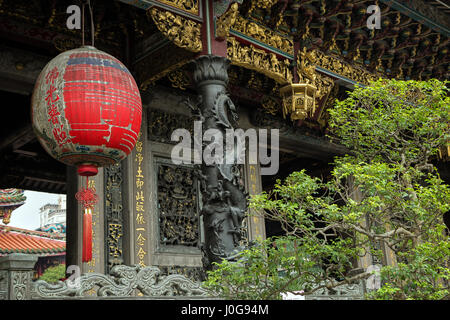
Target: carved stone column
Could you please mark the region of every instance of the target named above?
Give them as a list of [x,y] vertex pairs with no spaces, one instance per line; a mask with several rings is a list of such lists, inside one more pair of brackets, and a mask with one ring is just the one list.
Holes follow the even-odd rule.
[[[240,251],[241,225],[247,206],[247,202],[244,187],[241,182],[241,171],[238,165],[215,162],[208,165],[203,157],[201,168],[202,194],[202,211],[205,240],[203,247],[203,263],[205,269],[211,269],[211,262],[219,262],[223,259],[231,260]],[[233,103],[227,94],[226,89],[228,81],[227,69],[230,63],[228,59],[221,57],[209,55],[199,57],[195,62],[193,77],[199,96],[199,103],[198,110],[202,125],[203,134],[208,130],[215,129],[217,133],[221,133],[222,139],[219,143],[225,143],[225,129],[233,129],[232,123],[237,120],[237,114]],[[213,142],[207,143],[205,147],[211,147],[216,142],[215,138]],[[226,153],[226,148],[222,145],[223,149],[216,149]],[[225,159],[224,153],[221,158]]]

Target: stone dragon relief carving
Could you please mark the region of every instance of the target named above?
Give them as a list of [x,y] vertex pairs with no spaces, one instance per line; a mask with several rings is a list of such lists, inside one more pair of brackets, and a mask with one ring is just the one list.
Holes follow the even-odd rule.
[[[231,260],[235,258],[242,249],[241,243],[242,233],[242,225],[248,205],[247,198],[242,181],[242,174],[237,160],[244,152],[243,147],[239,144],[233,144],[234,152],[234,159],[229,159],[208,165],[204,163],[198,172],[201,185],[203,205],[201,212],[205,227],[205,242],[202,248],[204,269],[210,269],[212,262],[219,262],[223,259]],[[225,87],[228,80],[227,69],[230,61],[223,58],[211,56],[202,56],[195,61],[196,68],[194,72],[194,80],[199,89],[200,93],[197,105],[187,104],[202,122],[203,130],[214,129],[220,131],[223,135],[227,129],[233,129],[233,125],[238,119],[236,108],[231,99],[227,94]],[[219,156],[222,160],[228,156],[228,151]],[[238,150],[236,146],[240,146],[243,150]]]
[[71,280],[61,281],[56,284],[50,284],[44,281],[39,280],[34,283],[31,298],[33,299],[52,298],[75,297],[83,297],[93,292],[97,297],[132,297],[137,295],[148,296],[172,297],[173,296],[207,296],[211,294],[201,287],[200,283],[194,282],[183,275],[173,274],[166,276],[161,275],[159,268],[152,266],[143,267],[139,265],[134,266],[119,265],[112,267],[110,275],[91,273],[82,274],[77,280]]

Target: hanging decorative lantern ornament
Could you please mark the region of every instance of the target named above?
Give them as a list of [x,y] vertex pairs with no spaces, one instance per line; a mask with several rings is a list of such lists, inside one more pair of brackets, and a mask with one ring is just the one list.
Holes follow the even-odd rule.
[[292,121],[300,120],[304,120],[309,117],[313,116],[315,112],[315,105],[316,93],[317,89],[314,85],[307,83],[293,83],[281,88],[280,89],[280,94],[282,98],[283,106],[283,117],[286,118],[289,114]]
[[84,35],[83,38],[83,47],[63,52],[48,63],[38,77],[32,96],[32,124],[38,139],[45,150],[54,158],[68,165],[76,166],[78,174],[86,178],[86,186],[77,193],[76,198],[84,206],[83,229],[83,263],[92,260],[92,210],[98,199],[94,188],[89,186],[88,177],[96,175],[99,167],[111,165],[124,159],[134,148],[140,130],[142,117],[142,104],[139,90],[134,79],[126,67],[114,57],[91,46],[84,46]]

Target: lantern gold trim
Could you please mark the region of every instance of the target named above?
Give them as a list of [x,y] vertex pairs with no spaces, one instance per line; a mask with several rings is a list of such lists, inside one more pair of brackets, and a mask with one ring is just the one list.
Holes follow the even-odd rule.
[[286,118],[286,116],[290,114],[291,121],[299,120],[303,120],[314,115],[315,111],[315,102],[317,89],[314,85],[306,83],[296,83],[294,84],[290,84],[281,88],[280,89],[280,94],[282,98],[283,106],[283,117]]

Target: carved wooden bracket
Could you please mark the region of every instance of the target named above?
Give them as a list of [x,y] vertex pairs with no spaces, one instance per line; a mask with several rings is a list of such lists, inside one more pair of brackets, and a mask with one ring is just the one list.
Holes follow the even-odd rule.
[[292,56],[294,55],[294,43],[292,38],[274,31],[269,28],[247,19],[241,16],[238,9],[238,4],[234,3],[230,7],[227,12],[218,19],[216,23],[216,37],[219,39],[224,39],[231,35],[236,38],[248,42],[248,41],[257,43],[262,47],[270,51]]
[[245,45],[236,40],[234,37],[227,37],[227,57],[231,60],[232,64],[236,65],[259,72],[276,81],[281,84],[292,83],[293,77],[290,68],[290,59],[279,59],[276,54],[268,52],[264,50],[255,48],[251,45]]
[[169,40],[179,47],[192,52],[199,52],[202,50],[201,31],[201,24],[173,13],[169,11],[163,10],[154,7],[147,11],[147,15],[152,18],[158,29]]

